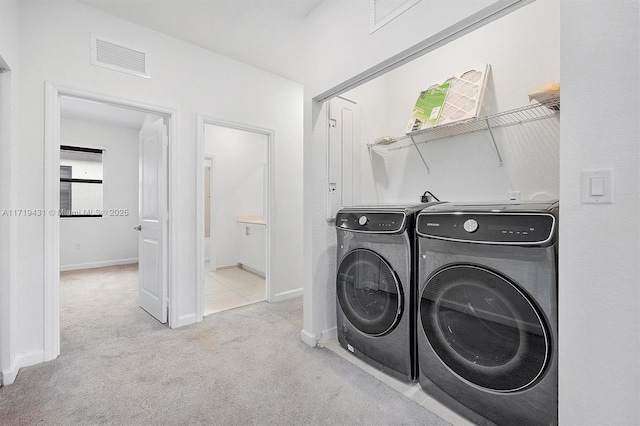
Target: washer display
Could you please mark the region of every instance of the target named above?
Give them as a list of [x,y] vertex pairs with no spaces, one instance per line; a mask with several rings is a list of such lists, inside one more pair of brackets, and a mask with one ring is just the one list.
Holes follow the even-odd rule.
[[418,348],[420,383],[425,391],[476,423],[485,424],[557,424],[557,255],[556,251],[557,203],[539,204],[469,205],[443,204],[423,210],[417,218],[419,305]]
[[416,285],[414,274],[415,215],[431,203],[409,206],[375,206],[346,208],[339,211],[336,216],[337,246],[337,272],[336,285],[338,341],[340,345],[371,365],[405,381],[415,381],[417,372],[416,345]]

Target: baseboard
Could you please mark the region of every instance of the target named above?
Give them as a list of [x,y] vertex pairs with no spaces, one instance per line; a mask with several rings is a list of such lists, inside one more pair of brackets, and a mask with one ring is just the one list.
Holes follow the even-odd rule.
[[171,328],[177,328],[196,323],[197,321],[197,317],[196,313],[192,313],[188,314],[182,315],[178,317],[178,324],[171,324]]
[[311,347],[315,347],[317,344],[317,340],[314,334],[310,333],[307,331],[303,329],[302,331],[301,329],[301,340],[306,344]]
[[240,264],[240,268],[244,270],[246,270],[250,272],[260,276],[266,278],[266,275],[264,271],[261,271],[246,265],[242,264]]
[[291,290],[283,292],[277,293],[276,293],[272,300],[269,301],[271,302],[277,302],[286,300],[301,296],[303,296],[304,290],[303,288],[298,288],[296,289]]
[[238,263],[235,264],[219,266],[216,266],[216,270],[222,270],[236,268],[242,266]]
[[15,380],[21,368],[30,366],[41,363],[45,362],[44,350],[34,351],[23,354],[16,357],[13,362],[10,368],[7,370],[2,371],[2,376],[1,378],[2,386],[6,386],[12,384]]
[[321,333],[321,338],[319,339],[320,343],[325,343],[328,341],[337,339],[337,326],[332,327],[326,330]]
[[80,264],[64,265],[60,265],[60,271],[69,271],[76,270],[97,268],[111,266],[117,266],[122,265],[133,264],[138,263],[138,258],[131,258],[129,259],[124,259],[105,261],[85,263]]

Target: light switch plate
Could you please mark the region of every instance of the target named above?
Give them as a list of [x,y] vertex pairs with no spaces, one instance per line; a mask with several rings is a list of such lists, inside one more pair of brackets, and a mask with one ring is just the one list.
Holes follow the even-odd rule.
[[598,169],[596,170],[583,170],[581,174],[581,195],[582,203],[587,204],[608,204],[613,203],[613,169]]

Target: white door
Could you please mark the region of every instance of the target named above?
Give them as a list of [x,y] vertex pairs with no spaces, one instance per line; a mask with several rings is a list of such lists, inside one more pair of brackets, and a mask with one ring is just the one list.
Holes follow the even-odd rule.
[[167,153],[168,143],[167,130],[162,118],[152,124],[145,127],[139,133],[139,225],[136,229],[140,232],[139,239],[139,290],[138,301],[140,306],[162,323],[166,323],[167,319],[167,237],[168,201],[167,192]]
[[329,110],[328,171],[328,204],[327,219],[331,220],[335,219],[335,215],[341,207],[359,204],[360,153],[360,143],[358,130],[360,126],[357,107],[354,102],[338,97],[329,100]]

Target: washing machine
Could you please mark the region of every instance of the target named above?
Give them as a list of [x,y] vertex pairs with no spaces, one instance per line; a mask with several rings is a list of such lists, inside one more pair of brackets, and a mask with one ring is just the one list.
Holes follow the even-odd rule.
[[416,257],[414,249],[415,239],[415,218],[417,213],[432,204],[374,206],[345,208],[336,213],[337,251],[336,303],[338,340],[341,346],[369,364],[403,381],[415,381],[417,372],[416,347],[416,286],[414,265]]
[[418,331],[417,337],[420,383],[425,392],[477,424],[520,425],[557,425],[558,350],[557,297],[557,202],[542,203],[466,204],[444,203],[424,209],[417,217]]

